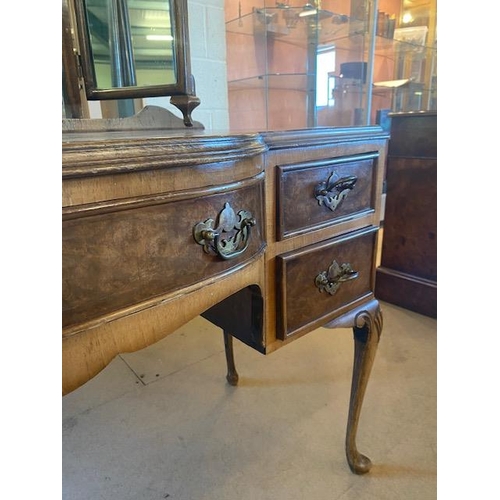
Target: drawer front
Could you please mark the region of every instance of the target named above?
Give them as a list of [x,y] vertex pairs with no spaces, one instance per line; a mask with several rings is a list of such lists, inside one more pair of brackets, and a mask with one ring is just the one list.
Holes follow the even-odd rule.
[[310,162],[277,167],[277,185],[278,189],[277,212],[277,239],[281,240],[313,229],[317,229],[374,211],[376,194],[374,190],[375,168],[379,153],[371,153],[365,155],[337,158],[321,162]]
[[[94,215],[63,220],[62,263],[63,327],[81,323],[174,291],[227,271],[241,264],[263,249],[263,182],[259,181],[248,187],[212,195],[113,211]],[[248,245],[241,254],[226,260],[194,239],[194,227],[212,218],[214,229],[221,228],[217,221],[224,220],[228,229],[232,221],[238,223],[238,212],[243,210],[249,212],[255,220],[247,239]],[[232,209],[237,218],[231,218],[226,211]],[[222,235],[232,235],[229,231]]]
[[300,250],[277,256],[277,337],[283,340],[295,334],[302,333],[319,327],[343,313],[351,306],[373,295],[374,285],[373,279],[375,239],[378,228],[369,227],[304,248]]

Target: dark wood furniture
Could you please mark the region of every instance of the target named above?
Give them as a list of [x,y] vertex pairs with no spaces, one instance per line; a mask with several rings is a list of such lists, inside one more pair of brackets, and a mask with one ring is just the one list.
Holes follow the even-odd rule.
[[97,374],[119,353],[135,351],[159,340],[200,314],[222,328],[225,342],[229,383],[236,384],[238,379],[232,347],[233,336],[262,353],[270,353],[321,326],[354,328],[355,356],[346,441],[347,460],[354,473],[365,473],[371,468],[370,460],[358,452],[355,441],[362,402],[382,328],[381,310],[374,294],[376,252],[387,135],[380,127],[305,130],[286,133],[216,135],[197,130],[175,132],[160,130],[88,132],[82,130],[62,133],[63,183],[62,245],[63,260],[63,394],[72,391]]
[[437,317],[437,112],[413,112],[411,113],[396,113],[391,115],[391,137],[389,142],[386,177],[386,199],[381,260],[381,266],[377,269],[376,280],[376,294],[377,298],[430,317]]

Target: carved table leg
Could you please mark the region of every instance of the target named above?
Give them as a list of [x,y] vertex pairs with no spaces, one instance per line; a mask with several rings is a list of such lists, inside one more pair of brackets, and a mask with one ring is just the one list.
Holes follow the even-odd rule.
[[233,338],[231,334],[224,330],[223,329],[225,352],[226,356],[227,368],[227,373],[226,378],[229,384],[233,386],[237,386],[239,377],[235,367],[233,347]]
[[356,436],[361,409],[367,385],[381,334],[383,323],[382,315],[378,301],[374,300],[361,308],[356,310],[344,317],[334,320],[325,327],[330,328],[353,326],[355,346],[353,372],[345,447],[347,459],[350,469],[357,474],[363,474],[368,472],[372,465],[369,458],[358,452],[356,444]]
[[356,317],[353,329],[355,345],[353,373],[346,440],[346,453],[349,466],[354,473],[363,474],[369,471],[372,465],[369,458],[358,452],[356,444],[356,434],[363,400],[368,381],[380,338],[383,322],[382,315],[379,307],[373,312],[365,310],[359,313]]

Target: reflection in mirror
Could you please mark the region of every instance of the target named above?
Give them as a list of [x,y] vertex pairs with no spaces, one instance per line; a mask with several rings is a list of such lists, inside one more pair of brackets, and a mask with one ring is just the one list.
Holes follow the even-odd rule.
[[85,12],[89,34],[93,68],[97,90],[135,86],[143,87],[176,83],[175,64],[173,46],[173,35],[170,14],[170,5],[168,0],[112,0],[85,0]]
[[194,79],[191,74],[190,65],[187,8],[187,0],[74,0],[80,47],[81,62],[86,95],[88,100],[118,99],[123,100],[145,97],[172,96],[171,103],[181,110],[186,126],[192,126],[191,112],[201,101],[195,96]]

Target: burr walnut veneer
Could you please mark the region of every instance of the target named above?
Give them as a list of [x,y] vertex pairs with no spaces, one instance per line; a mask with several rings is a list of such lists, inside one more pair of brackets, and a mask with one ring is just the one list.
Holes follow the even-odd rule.
[[313,129],[261,134],[213,134],[202,130],[72,131],[63,132],[62,155],[62,185],[63,395],[75,389],[100,372],[117,354],[142,349],[167,335],[200,314],[223,329],[229,382],[236,385],[238,378],[232,348],[233,336],[266,355],[319,327],[353,327],[355,354],[346,443],[347,463],[356,474],[369,471],[371,461],[357,451],[355,440],[362,402],[382,327],[382,316],[374,292],[375,264],[387,135],[379,126],[343,129]]

